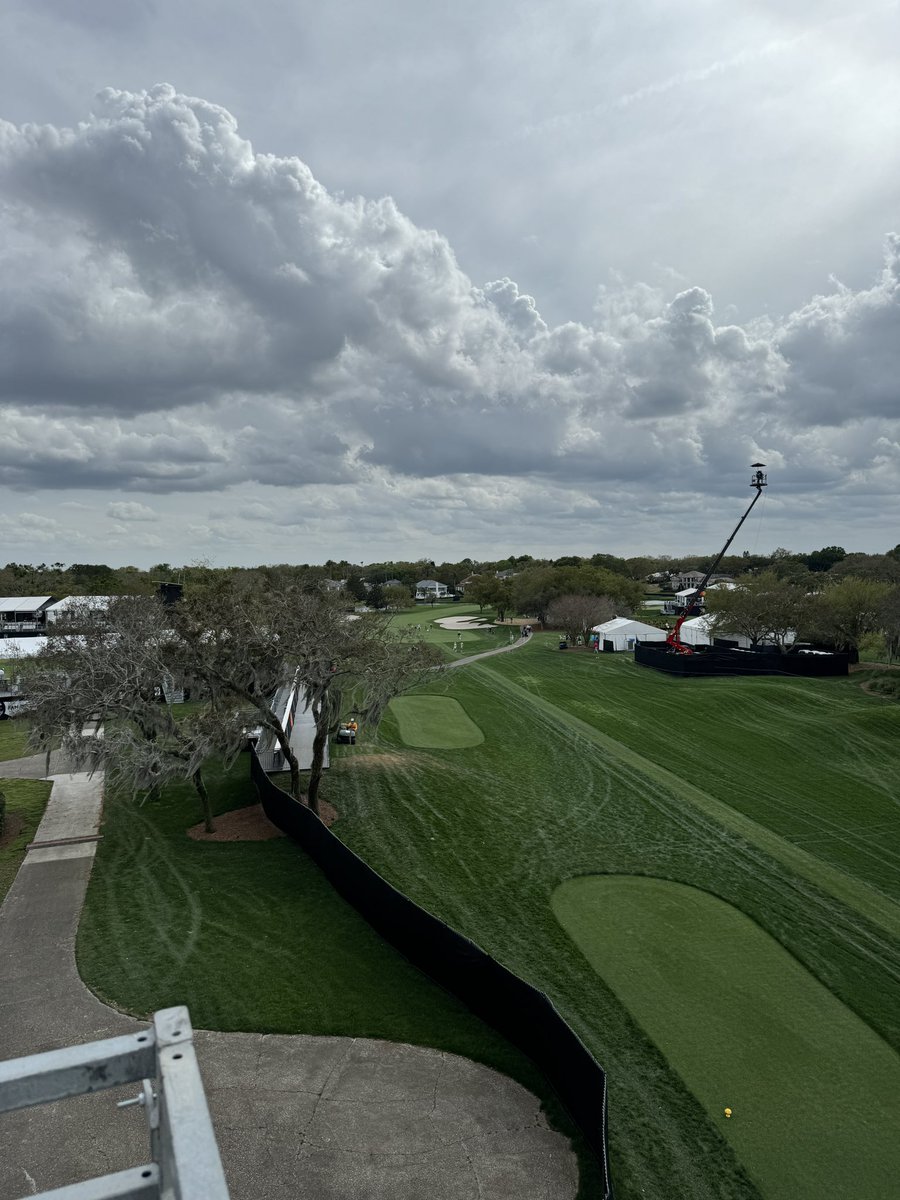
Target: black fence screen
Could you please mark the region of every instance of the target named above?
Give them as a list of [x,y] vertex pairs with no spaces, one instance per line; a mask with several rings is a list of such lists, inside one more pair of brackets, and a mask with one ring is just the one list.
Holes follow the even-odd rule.
[[769,675],[776,674],[807,677],[846,676],[849,670],[849,655],[845,653],[811,652],[783,653],[777,650],[767,649],[755,651],[721,646],[700,647],[692,654],[671,653],[657,644],[636,644],[634,654],[636,663],[681,676],[742,675]]
[[252,752],[251,771],[267,818],[299,843],[320,868],[338,893],[349,902],[386,941],[525,1053],[546,1076],[599,1160],[603,1185],[602,1198],[612,1197],[608,1166],[606,1074],[544,993],[515,975],[474,944],[394,888],[337,838],[306,806],[297,803],[269,779]]

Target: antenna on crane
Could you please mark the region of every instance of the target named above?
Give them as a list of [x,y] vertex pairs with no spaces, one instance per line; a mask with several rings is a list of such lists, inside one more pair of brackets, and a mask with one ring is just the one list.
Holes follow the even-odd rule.
[[759,462],[750,465],[754,473],[751,477],[750,486],[756,490],[756,494],[740,519],[730,536],[695,590],[686,598],[683,610],[666,641],[671,653],[692,654],[694,649],[682,643],[680,637],[681,627],[685,620],[692,612],[694,606],[703,595],[709,580],[762,493],[762,489],[767,486],[767,477],[763,469],[766,464]]

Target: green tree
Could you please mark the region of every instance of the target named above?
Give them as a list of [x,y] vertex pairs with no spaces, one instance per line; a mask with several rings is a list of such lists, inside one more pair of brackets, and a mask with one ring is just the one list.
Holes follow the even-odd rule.
[[403,609],[409,607],[411,602],[411,597],[409,589],[401,585],[392,585],[383,589],[386,606],[390,609],[394,610]]
[[829,574],[834,578],[840,578],[849,575],[859,578],[900,585],[900,561],[889,555],[871,555],[860,553],[851,553],[833,566]]
[[549,604],[560,595],[576,595],[608,596],[613,602],[619,615],[627,615],[640,604],[643,593],[641,585],[625,576],[600,567],[582,566],[578,567],[538,567],[522,572],[512,580],[512,599],[517,611],[536,618],[542,622],[546,621]]
[[383,586],[378,582],[372,584],[366,598],[367,603],[372,609],[379,610],[387,607]]
[[832,566],[846,557],[846,552],[842,546],[828,546],[809,554],[806,559],[809,570],[815,572],[822,572],[830,570]]
[[493,574],[480,574],[466,586],[465,596],[468,601],[478,604],[480,613],[487,606],[494,604],[501,585]]
[[359,574],[350,574],[347,579],[344,586],[346,591],[352,598],[358,602],[362,602],[366,600],[367,596],[367,589],[365,583]]
[[504,621],[512,606],[512,589],[510,580],[498,581],[498,586],[493,596],[492,602],[498,621]]
[[275,592],[248,590],[236,580],[212,579],[184,602],[173,614],[183,659],[212,692],[251,705],[278,742],[291,771],[291,795],[299,802],[303,802],[299,763],[273,704],[279,688],[298,686],[315,722],[315,733],[306,802],[316,812],[328,738],[338,729],[345,695],[370,731],[376,728],[391,697],[429,676],[441,657],[437,649],[414,639],[408,630],[392,630],[388,613],[366,613],[350,621],[340,597],[328,592],[310,592],[297,585]]
[[863,635],[880,629],[882,608],[891,590],[889,585],[875,581],[858,579],[851,576],[842,579],[813,597],[806,615],[805,631],[815,639],[833,643],[837,647],[850,650],[856,650]]
[[892,663],[894,657],[900,656],[900,587],[894,587],[884,596],[879,609],[879,618],[884,636],[889,662]]
[[[214,751],[231,760],[244,743],[244,718],[215,693],[209,693],[202,704],[184,716],[174,710],[176,683],[184,668],[184,652],[170,629],[168,612],[156,597],[119,597],[103,611],[76,605],[49,629],[46,644],[24,668],[29,698],[30,744],[34,750],[46,752],[59,743],[76,766],[100,770],[132,791],[157,790],[174,778],[190,779],[198,794],[207,831],[214,831],[210,800],[203,778],[203,764]],[[103,725],[103,736],[95,736],[96,726]]]
[[713,619],[716,632],[739,634],[747,637],[753,646],[771,641],[783,648],[789,636],[794,635],[803,622],[809,602],[804,591],[791,583],[780,579],[772,570],[756,575],[743,577],[735,589],[713,588],[706,590],[705,601],[706,611]]

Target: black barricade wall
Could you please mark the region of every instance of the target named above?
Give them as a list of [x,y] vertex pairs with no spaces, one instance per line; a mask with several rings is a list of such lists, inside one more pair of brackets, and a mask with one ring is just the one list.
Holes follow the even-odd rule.
[[613,1196],[608,1169],[606,1074],[554,1007],[547,996],[512,973],[479,948],[390,885],[324,826],[318,817],[271,782],[262,769],[254,751],[251,755],[251,773],[268,820],[298,841],[343,898],[353,905],[375,930],[413,963],[529,1056],[549,1080],[599,1160],[603,1179],[603,1197]]
[[846,653],[823,654],[783,654],[777,651],[753,651],[714,646],[691,654],[673,654],[657,646],[637,644],[635,648],[635,662],[672,674],[683,676],[716,675],[759,675],[782,674],[811,677],[846,676],[849,669],[849,657]]

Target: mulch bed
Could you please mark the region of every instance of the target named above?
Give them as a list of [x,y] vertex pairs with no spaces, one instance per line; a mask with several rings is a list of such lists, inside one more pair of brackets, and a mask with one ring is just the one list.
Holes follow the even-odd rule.
[[[205,842],[261,841],[284,837],[283,832],[275,826],[266,818],[261,804],[256,804],[245,808],[233,810],[215,817],[216,831],[211,834],[206,832],[202,822],[186,830],[188,836],[195,840]],[[331,826],[339,815],[334,807],[326,802],[320,802],[320,816],[326,826]]]

